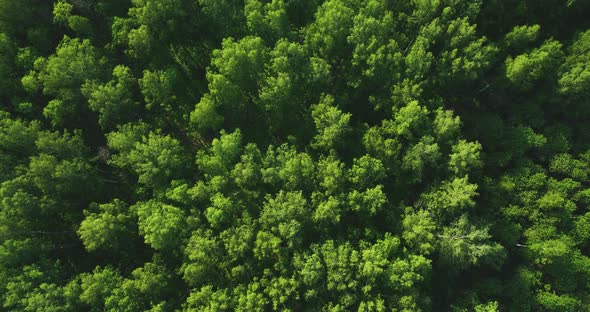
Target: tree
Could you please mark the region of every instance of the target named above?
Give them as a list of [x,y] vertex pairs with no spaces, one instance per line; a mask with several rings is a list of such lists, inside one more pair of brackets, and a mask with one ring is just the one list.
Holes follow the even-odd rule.
[[355,11],[352,2],[337,0],[331,0],[323,3],[316,12],[315,17],[315,21],[308,26],[305,33],[305,43],[316,53],[318,57],[329,60],[333,63],[345,56],[350,49],[346,41],[352,27]]
[[184,173],[184,169],[186,165],[184,150],[177,140],[167,135],[162,135],[152,132],[147,135],[135,131],[140,130],[142,126],[140,124],[135,126],[129,125],[120,129],[120,131],[111,133],[108,137],[109,145],[115,150],[121,152],[117,155],[114,155],[109,162],[117,167],[130,169],[133,173],[137,175],[139,183],[153,189],[159,189],[165,187],[172,179],[181,177]]
[[119,287],[112,290],[112,294],[105,299],[105,311],[127,311],[131,312],[147,310],[156,306],[170,296],[171,292],[170,288],[172,276],[165,268],[156,263],[148,262],[142,267],[137,268],[131,273],[131,277],[123,280]]
[[[241,128],[241,121],[251,121],[251,114],[257,113],[252,106],[252,96],[257,92],[257,79],[263,72],[265,63],[268,57],[268,48],[265,47],[261,38],[249,36],[237,41],[230,38],[224,40],[221,49],[214,50],[211,62],[212,66],[207,76],[209,83],[209,96],[204,96],[196,107],[204,106],[201,110],[211,111],[214,107],[224,114],[226,113],[231,118],[225,122]],[[236,112],[236,108],[245,109],[246,117],[239,118],[231,112]],[[198,128],[204,128],[200,123],[202,119],[191,118]],[[210,118],[203,118],[204,121]]]
[[280,0],[275,0],[264,4],[257,0],[250,1],[247,1],[244,10],[244,14],[246,17],[247,25],[251,33],[271,42],[286,36],[289,29],[288,19],[284,1]]
[[344,138],[350,130],[349,126],[350,114],[345,114],[336,107],[334,105],[334,98],[330,96],[324,96],[320,101],[320,103],[313,107],[312,116],[316,125],[317,133],[311,146],[321,150],[329,150],[337,147],[342,146]]
[[585,97],[587,93],[584,91],[586,90],[590,80],[590,70],[586,62],[582,61],[589,55],[588,48],[590,45],[590,31],[586,30],[586,31],[578,35],[577,39],[570,47],[571,50],[564,63],[560,71],[561,72],[561,76],[559,80],[560,88],[560,92],[566,94],[576,96],[581,96]]
[[154,201],[136,204],[138,219],[137,223],[140,232],[144,237],[146,243],[156,250],[165,250],[170,251],[177,247],[176,242],[183,234],[185,227],[183,211],[176,207]]
[[441,247],[441,260],[452,270],[462,270],[471,266],[486,264],[493,266],[491,267],[499,268],[505,257],[505,252],[500,244],[488,242],[491,237],[486,228],[477,228],[470,224],[466,216],[462,215],[456,222],[449,227],[443,228],[443,233],[439,235]]
[[47,58],[38,58],[35,62],[35,69],[22,79],[23,87],[32,94],[40,90],[45,94],[53,98],[44,109],[44,115],[51,120],[54,126],[62,125],[75,114],[83,112],[81,87],[87,80],[96,79],[102,79],[104,72],[103,68],[106,64],[106,59],[101,57],[88,39],[82,40],[65,36],[57,48],[55,54]]
[[118,124],[122,124],[131,120],[133,114],[139,107],[138,103],[133,99],[133,92],[135,88],[136,80],[128,67],[120,65],[113,68],[113,79],[105,84],[100,84],[88,82],[82,86],[82,91],[88,99],[88,105],[91,110],[99,114],[98,122],[103,129],[108,130],[112,130]]
[[94,203],[85,211],[86,217],[80,224],[80,227],[77,232],[83,242],[86,249],[90,251],[111,251],[123,250],[125,246],[129,247],[130,240],[128,236],[137,235],[137,226],[134,221],[137,213],[134,209],[129,209],[128,205],[120,200],[116,199],[111,203],[99,205]]
[[81,301],[91,308],[93,310],[98,311],[104,309],[104,306],[106,299],[113,295],[113,291],[121,287],[123,282],[123,279],[117,271],[109,267],[102,268],[97,266],[91,273],[83,274],[81,276],[80,286],[82,290],[81,294],[79,296]]
[[554,40],[546,40],[540,47],[533,50],[529,53],[519,55],[514,58],[510,56],[506,59],[506,77],[518,88],[526,90],[532,88],[533,84],[543,77],[552,77],[555,73],[557,69],[561,64],[563,59],[562,44]]

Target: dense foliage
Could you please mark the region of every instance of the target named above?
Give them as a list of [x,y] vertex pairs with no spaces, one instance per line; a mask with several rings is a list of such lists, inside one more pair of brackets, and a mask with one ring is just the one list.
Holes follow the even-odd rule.
[[590,311],[590,2],[583,0],[244,0],[0,0],[0,305],[4,311],[557,311]]

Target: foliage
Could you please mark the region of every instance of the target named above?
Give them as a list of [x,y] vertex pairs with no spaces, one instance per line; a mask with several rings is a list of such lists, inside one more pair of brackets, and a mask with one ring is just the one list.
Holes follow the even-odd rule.
[[0,304],[5,311],[568,311],[590,310],[590,47],[590,7],[586,1],[332,0],[50,0],[0,0],[0,279]]

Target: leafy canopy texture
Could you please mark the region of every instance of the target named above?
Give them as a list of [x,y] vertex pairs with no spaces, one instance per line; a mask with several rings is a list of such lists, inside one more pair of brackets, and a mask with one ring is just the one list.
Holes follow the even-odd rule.
[[331,311],[571,312],[590,311],[590,21],[590,2],[582,0],[556,1],[522,0],[244,0],[0,0],[0,311],[128,311]]

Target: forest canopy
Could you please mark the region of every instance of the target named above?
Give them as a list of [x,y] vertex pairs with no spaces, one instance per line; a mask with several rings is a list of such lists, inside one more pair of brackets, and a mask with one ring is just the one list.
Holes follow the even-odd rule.
[[0,0],[0,311],[364,311],[533,311],[564,312],[590,311],[590,1],[583,0],[89,0]]

